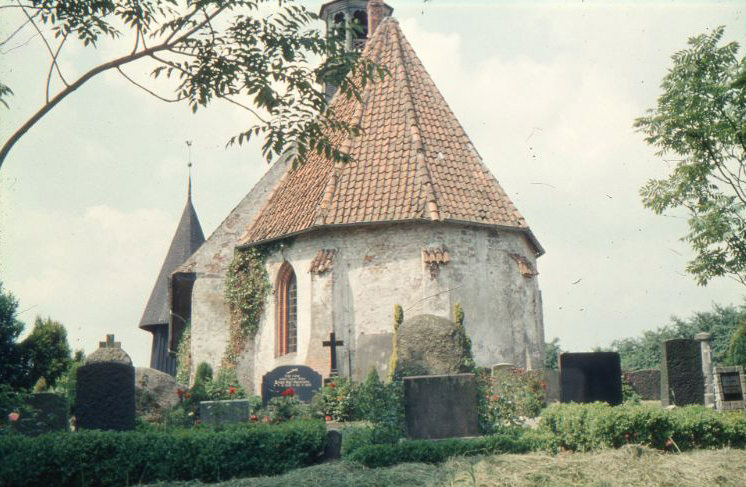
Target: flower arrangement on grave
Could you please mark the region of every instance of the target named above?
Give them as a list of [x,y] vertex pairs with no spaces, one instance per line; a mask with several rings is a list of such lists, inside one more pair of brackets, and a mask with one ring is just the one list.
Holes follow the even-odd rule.
[[488,434],[523,425],[527,419],[537,417],[544,406],[546,384],[542,379],[538,371],[528,371],[518,368],[497,371],[491,374],[487,371],[482,371],[480,375],[480,428],[483,432]]

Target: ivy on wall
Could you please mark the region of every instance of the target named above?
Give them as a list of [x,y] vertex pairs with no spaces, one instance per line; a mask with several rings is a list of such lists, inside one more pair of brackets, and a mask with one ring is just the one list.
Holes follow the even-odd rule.
[[191,325],[190,321],[187,321],[178,344],[177,351],[177,364],[176,379],[180,384],[187,385],[189,384],[191,368]]
[[399,328],[404,319],[404,314],[401,305],[395,303],[394,308],[394,327],[392,353],[389,363],[389,380],[393,381],[397,380],[398,356],[398,334]]
[[454,337],[462,349],[461,360],[460,364],[462,371],[473,371],[475,367],[472,351],[472,343],[465,329],[464,322],[465,316],[462,305],[460,303],[456,303],[454,307],[454,320],[455,322]]
[[253,339],[258,331],[265,304],[266,298],[271,288],[268,274],[265,265],[268,250],[253,247],[248,249],[237,249],[227,271],[225,283],[225,296],[230,312],[230,323],[229,338],[220,368],[235,368],[239,358],[245,347],[247,340]]

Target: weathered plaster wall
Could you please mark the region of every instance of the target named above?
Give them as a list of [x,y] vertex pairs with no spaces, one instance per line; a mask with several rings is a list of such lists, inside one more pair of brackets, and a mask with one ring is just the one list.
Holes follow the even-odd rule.
[[[392,317],[394,304],[402,304],[406,316],[427,313],[452,318],[453,306],[460,301],[466,314],[465,325],[473,344],[473,350],[477,364],[485,366],[502,362],[535,368],[543,367],[543,326],[541,312],[541,298],[536,277],[524,277],[511,253],[521,255],[536,269],[535,255],[522,234],[479,227],[445,223],[425,222],[326,229],[296,237],[291,244],[268,257],[267,266],[273,285],[282,262],[286,260],[294,267],[298,288],[298,353],[275,357],[275,296],[271,294],[257,338],[254,361],[254,387],[258,388],[263,374],[279,365],[305,363],[327,376],[329,369],[329,348],[323,348],[321,343],[333,329],[345,343],[339,352],[340,372],[360,379],[365,376],[371,363],[375,363],[382,375],[386,374],[391,347]],[[450,253],[450,263],[441,266],[435,278],[423,261],[422,248],[444,248]],[[321,249],[337,249],[332,270],[320,275],[309,272],[312,260]]]
[[[285,157],[270,167],[263,177],[235,208],[201,247],[179,268],[176,272],[195,272],[196,278],[192,294],[191,324],[192,328],[191,349],[194,375],[197,363],[208,362],[217,372],[225,350],[229,332],[229,311],[224,299],[224,287],[225,275],[235,250],[235,244],[256,216],[290,166]],[[253,360],[250,365],[243,359],[238,376],[243,376],[242,383],[253,390]],[[247,355],[252,349],[251,345],[247,349]]]

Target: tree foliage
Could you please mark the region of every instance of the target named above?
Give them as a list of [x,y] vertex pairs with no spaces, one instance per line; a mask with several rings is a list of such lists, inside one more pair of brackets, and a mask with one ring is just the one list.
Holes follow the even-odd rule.
[[[279,11],[271,15],[260,14],[260,6],[273,3],[269,0],[95,0],[83,2],[67,0],[0,0],[0,8],[19,10],[26,22],[1,43],[6,43],[27,25],[34,29],[44,42],[50,57],[47,73],[45,102],[4,144],[0,152],[0,167],[14,144],[60,102],[93,78],[107,71],[115,71],[140,89],[165,102],[185,102],[193,112],[218,99],[241,107],[249,112],[254,123],[230,139],[229,143],[241,144],[257,136],[264,135],[263,152],[268,161],[285,151],[292,142],[301,160],[312,150],[337,161],[349,159],[330,140],[330,133],[339,132],[357,134],[360,127],[341,121],[329,106],[321,83],[326,79],[340,80],[339,90],[347,97],[359,97],[361,87],[384,74],[384,69],[369,62],[358,62],[358,53],[345,51],[343,44],[333,36],[329,39],[310,26],[317,16],[291,0],[279,0]],[[72,42],[87,48],[96,48],[104,41],[119,41],[123,54],[95,66],[75,79],[63,74],[63,48]],[[127,74],[124,69],[146,61],[156,64],[151,73],[153,78],[166,78],[172,81],[173,96],[160,95],[153,84],[148,86]],[[12,88],[0,82],[0,102],[7,107]],[[52,80],[59,80],[63,86],[55,93],[52,89]],[[318,58],[323,58],[321,65],[313,66]]]
[[16,384],[23,379],[25,371],[22,351],[17,341],[24,328],[23,323],[17,320],[16,316],[18,305],[17,301],[11,293],[3,290],[2,282],[0,282],[0,384],[6,384],[11,385]]
[[559,370],[559,356],[563,351],[560,345],[560,339],[556,337],[549,342],[545,342],[544,346],[545,350],[544,368],[548,370]]
[[67,338],[67,331],[62,324],[50,318],[43,319],[37,316],[33,329],[30,334],[21,344],[27,366],[25,383],[27,387],[33,386],[38,380],[43,379],[49,387],[53,387],[59,378],[65,374],[72,364],[71,351]]
[[654,330],[645,331],[641,336],[616,340],[612,343],[611,350],[619,352],[624,370],[634,370],[659,367],[662,359],[662,345],[664,341],[677,338],[686,338],[693,339],[696,334],[702,332],[709,332],[712,336],[712,359],[715,364],[728,364],[728,350],[732,334],[746,318],[746,307],[724,306],[715,305],[712,311],[696,313],[686,320],[676,317],[671,317],[671,323],[660,327]]
[[746,59],[738,57],[739,46],[735,41],[720,46],[725,28],[719,27],[711,32],[689,39],[689,48],[674,54],[672,67],[662,81],[662,93],[658,99],[657,106],[635,121],[635,127],[644,134],[647,142],[658,149],[657,156],[675,158],[675,166],[667,179],[651,180],[640,190],[644,205],[658,214],[677,208],[685,209],[689,216],[689,231],[683,239],[695,250],[695,257],[686,268],[702,286],[716,276],[729,275],[746,285]]
[[734,332],[730,341],[727,355],[728,365],[739,365],[746,369],[746,321],[742,321],[738,328]]

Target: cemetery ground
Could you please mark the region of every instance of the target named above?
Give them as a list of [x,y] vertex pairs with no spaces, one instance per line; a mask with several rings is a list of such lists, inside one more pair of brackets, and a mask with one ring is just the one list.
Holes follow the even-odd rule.
[[[647,447],[631,445],[616,449],[608,449],[586,453],[565,453],[557,455],[541,453],[489,455],[455,457],[442,464],[411,463],[379,468],[367,468],[355,463],[343,461],[299,469],[283,475],[232,480],[209,485],[216,487],[269,487],[292,486],[355,487],[475,486],[490,487],[641,487],[655,486],[698,487],[707,485],[725,487],[741,487],[746,484],[746,452],[736,449],[700,450],[678,454],[665,453]],[[197,481],[187,482],[168,482],[148,485],[148,487],[198,487],[208,485]]]

